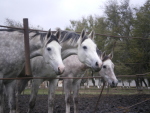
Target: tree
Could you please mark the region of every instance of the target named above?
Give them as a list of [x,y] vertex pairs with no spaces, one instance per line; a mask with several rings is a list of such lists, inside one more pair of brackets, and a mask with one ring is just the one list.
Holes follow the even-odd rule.
[[[86,27],[87,31],[93,30],[97,33],[102,34],[107,34],[117,36],[134,37],[132,36],[138,37],[149,38],[150,18],[149,8],[150,0],[147,1],[144,6],[143,6],[139,8],[132,8],[129,4],[129,0],[124,0],[117,2],[117,0],[109,0],[105,6],[104,12],[104,16],[103,17],[97,16],[94,17],[90,15],[86,18],[84,17],[83,16],[81,20],[71,20],[71,26],[67,28],[72,30],[79,31]],[[118,74],[133,74],[142,73],[146,72],[150,70],[150,63],[145,63],[150,61],[150,50],[149,46],[150,44],[149,40],[145,40],[128,38],[112,38],[114,37],[96,35],[96,43],[101,50],[106,52],[109,53],[113,50],[114,56],[113,60],[117,65],[120,64],[122,65],[116,66],[116,71],[114,71]]]
[[[6,18],[4,24],[7,26],[14,27],[23,28],[23,23],[22,23],[18,21],[16,21],[12,19]],[[38,25],[39,26],[32,26],[30,23],[29,27],[30,29],[43,30],[43,28],[42,27]]]
[[[142,51],[142,56],[140,57],[142,64],[140,64],[140,67],[138,71],[140,71],[140,73],[142,73],[149,72],[150,70],[150,45],[149,47],[150,43],[150,0],[147,0],[145,4],[143,4],[145,5],[139,8],[140,9],[135,8],[136,12],[136,16],[134,20],[134,27],[133,32],[134,36],[139,36],[137,37],[145,38],[141,41],[142,40],[137,40],[136,42],[139,47],[138,49]],[[141,84],[137,82],[143,82],[145,85],[145,81],[143,77],[141,78],[139,79],[141,80],[136,80],[137,84]],[[149,77],[148,79],[148,83],[150,81]]]
[[[150,0],[146,0],[148,1],[143,5],[145,6],[143,6],[138,9],[136,9],[136,18],[134,20],[134,26],[133,33],[135,37],[138,36],[136,37],[146,38],[144,39],[141,41],[142,40],[137,40],[137,45],[139,45],[139,50],[142,50],[142,54],[143,54],[141,58],[140,58],[143,63],[141,66],[141,72],[145,72],[150,71],[150,46],[149,48],[150,42],[150,29],[149,31],[150,27]],[[146,39],[148,40],[145,40]]]

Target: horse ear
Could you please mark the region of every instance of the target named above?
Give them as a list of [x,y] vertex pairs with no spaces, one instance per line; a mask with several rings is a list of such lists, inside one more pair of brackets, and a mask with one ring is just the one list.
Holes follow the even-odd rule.
[[111,59],[113,58],[113,52],[112,52],[107,56]]
[[49,29],[45,37],[44,39],[43,37],[44,45],[46,45],[48,41],[49,41],[52,34],[51,29]]
[[102,54],[102,59],[106,56],[106,52],[104,51]]
[[81,42],[85,35],[85,29],[83,29],[80,35],[80,37],[78,41],[79,44],[81,44]]
[[95,37],[95,31],[94,33],[93,29],[89,35],[89,39],[90,37],[93,41]]
[[57,29],[56,34],[55,34],[58,40],[59,40],[61,36],[61,32],[60,29]]
[[80,36],[81,36],[82,39],[85,35],[85,29],[83,29]]
[[48,40],[49,36],[50,38],[52,33],[50,28],[47,33],[46,39],[47,38]]

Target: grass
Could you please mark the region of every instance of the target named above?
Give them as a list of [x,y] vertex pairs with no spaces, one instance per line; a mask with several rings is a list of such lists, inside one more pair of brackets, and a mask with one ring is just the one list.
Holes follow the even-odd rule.
[[[108,88],[110,89],[105,89],[103,90],[103,94],[109,94],[124,95],[139,94],[150,94],[150,90],[146,89],[141,90],[139,91],[135,88],[129,88],[131,89],[127,88],[129,89],[125,88],[127,89],[117,88]],[[86,89],[82,90],[81,88],[80,93],[81,94],[100,94],[101,90],[102,89],[93,89],[89,88],[91,89]]]
[[[150,94],[150,89],[137,90],[136,88],[111,88],[107,89],[105,88],[103,92],[103,94],[112,94],[121,95],[125,95],[140,94]],[[79,92],[81,94],[100,94],[101,88],[100,89],[93,87],[89,87],[91,88],[81,88]],[[47,96],[48,92],[48,89],[46,88],[42,88],[44,89],[39,89],[38,94],[46,94]],[[63,88],[57,88],[56,93],[57,94],[64,94],[63,90],[61,89]],[[31,94],[31,89],[25,89],[25,91],[21,94]]]

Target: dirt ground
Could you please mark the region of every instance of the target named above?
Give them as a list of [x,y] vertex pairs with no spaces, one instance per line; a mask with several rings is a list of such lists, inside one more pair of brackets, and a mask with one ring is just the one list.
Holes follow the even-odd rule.
[[[98,106],[97,111],[96,113],[150,113],[150,100],[148,100],[140,104],[134,106],[125,110],[119,111],[117,111],[123,109],[121,108],[129,107],[133,105],[143,101],[150,98],[150,95],[142,94],[138,95],[102,95],[102,97]],[[79,95],[79,109],[80,113],[94,113],[95,106],[98,99],[98,95],[89,95],[81,94],[83,95]],[[48,109],[47,108],[47,95],[38,95],[38,96],[35,107],[33,113],[47,113]],[[56,99],[55,104],[54,113],[65,113],[65,108],[64,95],[56,95]],[[19,98],[19,109],[21,112],[22,113],[27,113],[28,104],[30,95],[21,95]],[[9,110],[7,105],[6,103],[5,109],[5,113],[9,113]],[[71,106],[71,113],[73,113],[73,103]]]

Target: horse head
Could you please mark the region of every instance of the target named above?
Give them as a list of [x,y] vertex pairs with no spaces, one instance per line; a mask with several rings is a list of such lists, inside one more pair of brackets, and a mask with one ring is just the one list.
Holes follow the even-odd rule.
[[99,72],[102,77],[103,77],[106,82],[108,82],[111,87],[116,87],[118,83],[118,81],[115,75],[114,70],[114,65],[111,59],[113,58],[113,54],[111,53],[108,55],[105,54],[105,51],[103,54],[103,58],[102,62],[103,60],[103,65],[101,71]]
[[43,43],[44,41],[43,56],[43,57],[46,63],[49,64],[50,64],[50,65],[54,70],[56,73],[57,74],[62,74],[64,71],[64,67],[65,67],[62,61],[61,54],[61,47],[58,40],[60,37],[60,30],[58,30],[57,29],[56,34],[52,34],[51,30],[50,29],[45,37]]
[[88,36],[86,35],[85,34],[85,30],[82,30],[80,37],[78,41],[78,52],[77,50],[78,57],[81,62],[85,64],[89,67],[90,67],[95,71],[99,71],[102,65],[102,61],[99,57],[96,51],[97,46],[94,42],[93,39],[94,41],[94,34],[93,30]]

